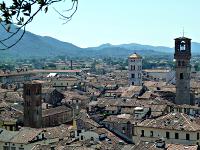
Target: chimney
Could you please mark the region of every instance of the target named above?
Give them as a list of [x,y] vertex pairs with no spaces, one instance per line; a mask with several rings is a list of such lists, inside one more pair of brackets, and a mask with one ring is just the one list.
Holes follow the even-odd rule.
[[73,63],[71,59],[70,64],[71,70],[73,70]]

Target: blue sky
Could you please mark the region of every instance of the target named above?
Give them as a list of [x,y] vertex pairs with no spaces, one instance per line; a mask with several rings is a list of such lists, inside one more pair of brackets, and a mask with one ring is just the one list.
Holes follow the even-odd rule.
[[[182,35],[182,31],[184,26],[186,36],[192,38],[193,41],[200,42],[200,17],[199,19],[200,11],[200,0],[124,0],[79,0],[79,7],[77,12],[71,21],[63,26],[63,21],[59,19],[59,15],[52,9],[50,7],[48,14],[40,13],[30,25],[28,25],[27,30],[39,35],[46,36],[51,36],[63,41],[72,43],[78,46],[83,47],[97,46],[104,43],[118,44],[127,43],[135,43],[168,46],[172,47],[174,43],[174,38]],[[62,2],[58,4],[54,5],[55,8],[62,11],[70,4],[71,0],[65,0],[65,3]]]

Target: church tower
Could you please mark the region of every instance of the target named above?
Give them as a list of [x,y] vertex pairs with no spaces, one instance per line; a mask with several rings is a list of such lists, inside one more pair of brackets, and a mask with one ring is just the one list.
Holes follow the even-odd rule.
[[36,83],[30,82],[29,83],[25,83],[23,88],[24,106],[24,126],[35,128],[41,128],[42,126],[42,99],[41,95],[42,89],[42,85],[40,83]]
[[128,58],[128,75],[129,85],[134,85],[138,86],[142,85],[142,57],[139,55],[135,53],[131,55]]
[[178,104],[193,104],[191,99],[190,96],[190,72],[191,66],[190,68],[191,50],[191,39],[187,38],[183,36],[175,39],[175,52],[174,57],[176,61],[175,67],[176,71],[176,94],[175,103]]

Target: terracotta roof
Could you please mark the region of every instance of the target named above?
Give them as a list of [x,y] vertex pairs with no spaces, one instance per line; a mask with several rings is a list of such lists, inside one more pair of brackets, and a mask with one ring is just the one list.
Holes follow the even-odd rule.
[[107,118],[103,120],[103,122],[107,122],[120,123],[127,123],[128,121],[132,123],[136,122],[135,121],[134,117],[132,115],[128,114],[124,114],[120,115],[111,115],[107,117]]
[[71,109],[63,105],[61,106],[59,106],[54,108],[46,109],[42,111],[42,117],[50,116],[53,115],[61,113],[68,111],[73,111]]
[[167,144],[166,146],[167,150],[198,150],[198,145],[188,145],[174,144]]
[[83,70],[34,70],[31,72],[38,73],[79,73]]
[[155,119],[147,119],[137,125],[143,127],[156,128],[172,130],[176,130],[193,131],[199,131],[200,129],[200,125],[199,125],[191,118],[187,115],[182,113],[169,113],[169,114],[159,117]]
[[30,142],[44,130],[40,129],[26,128],[23,128],[17,135],[12,138],[10,142],[15,143],[28,143]]
[[167,73],[171,71],[172,70],[166,69],[145,69],[142,71],[152,73]]
[[58,126],[54,127],[46,128],[44,130],[45,132],[44,133],[46,138],[48,139],[61,138],[65,138],[70,136],[70,131],[69,126],[63,124],[63,125]]

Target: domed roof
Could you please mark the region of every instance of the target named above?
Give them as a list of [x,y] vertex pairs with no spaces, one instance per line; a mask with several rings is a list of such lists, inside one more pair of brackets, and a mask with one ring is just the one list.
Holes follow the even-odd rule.
[[142,59],[142,57],[136,53],[135,53],[131,55],[130,54],[129,58],[134,59]]

